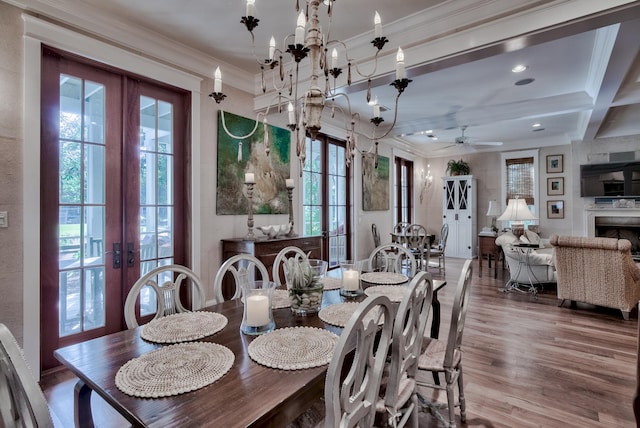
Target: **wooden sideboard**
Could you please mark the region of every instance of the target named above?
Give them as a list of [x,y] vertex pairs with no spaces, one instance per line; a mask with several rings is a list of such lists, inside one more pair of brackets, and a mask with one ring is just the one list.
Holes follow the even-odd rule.
[[311,252],[311,258],[324,259],[322,251],[322,236],[313,236],[309,237],[284,237],[272,239],[261,239],[253,241],[249,241],[242,238],[222,239],[222,257],[221,264],[229,258],[237,254],[243,253],[252,255],[259,259],[266,267],[272,280],[272,268],[277,255],[284,247],[293,246],[300,248],[306,253]]

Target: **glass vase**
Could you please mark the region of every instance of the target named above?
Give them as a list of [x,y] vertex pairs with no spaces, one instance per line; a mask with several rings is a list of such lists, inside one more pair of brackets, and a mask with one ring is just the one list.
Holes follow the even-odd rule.
[[352,261],[348,260],[343,263],[340,266],[342,278],[341,279],[341,284],[340,295],[347,297],[356,297],[362,294],[362,289],[360,283],[360,271],[358,266],[359,265]]
[[275,327],[272,310],[272,297],[276,284],[270,281],[250,281],[242,286],[242,300],[244,305],[243,318],[240,329],[244,334],[253,335],[258,335],[272,331]]

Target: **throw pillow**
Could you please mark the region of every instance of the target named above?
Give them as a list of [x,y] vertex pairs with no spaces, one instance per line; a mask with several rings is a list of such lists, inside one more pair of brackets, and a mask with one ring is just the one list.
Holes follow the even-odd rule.
[[535,244],[540,244],[540,236],[536,233],[530,230],[525,230],[525,234],[530,243]]
[[507,244],[511,244],[516,243],[518,242],[518,238],[511,232],[509,231],[504,233],[497,237],[495,241],[496,245],[501,246],[501,247]]

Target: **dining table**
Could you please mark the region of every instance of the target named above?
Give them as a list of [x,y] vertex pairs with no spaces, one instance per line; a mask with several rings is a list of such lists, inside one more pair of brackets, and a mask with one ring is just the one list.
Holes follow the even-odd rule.
[[[144,339],[141,334],[145,325],[57,349],[54,356],[78,378],[74,391],[74,419],[77,427],[94,427],[90,404],[92,392],[97,394],[135,427],[200,426],[225,427],[241,427],[285,426],[306,410],[313,401],[323,396],[325,377],[328,365],[293,370],[272,368],[258,363],[251,358],[248,350],[250,343],[260,337],[243,334],[240,329],[243,317],[243,305],[241,299],[234,299],[206,307],[202,310],[226,316],[227,322],[220,331],[196,341],[225,346],[233,355],[233,361],[228,370],[214,382],[193,391],[155,398],[145,398],[127,394],[116,386],[116,376],[127,363],[167,346]],[[340,334],[343,328],[324,321],[317,315],[300,316],[285,307],[272,310],[277,330],[289,327],[309,327]],[[446,285],[446,281],[434,281],[433,316],[430,336],[438,337],[440,318],[437,291]],[[339,289],[324,290],[322,307],[349,301],[358,302],[367,297],[363,294],[354,300],[340,295]]]

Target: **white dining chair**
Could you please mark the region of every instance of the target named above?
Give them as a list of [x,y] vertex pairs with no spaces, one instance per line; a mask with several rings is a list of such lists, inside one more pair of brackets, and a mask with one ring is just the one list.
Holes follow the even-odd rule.
[[378,295],[369,297],[360,304],[343,329],[327,371],[325,382],[325,428],[346,427],[372,427],[375,419],[375,405],[378,398],[380,384],[392,336],[394,311],[391,303],[387,296]]
[[272,269],[272,277],[274,282],[276,283],[276,287],[280,286],[284,283],[280,274],[282,266],[286,259],[291,258],[289,257],[299,256],[303,259],[309,258],[303,250],[298,247],[294,246],[288,246],[279,251],[279,252],[276,256]]
[[[455,428],[456,424],[455,415],[455,408],[459,406],[462,424],[466,421],[465,402],[463,387],[462,364],[462,356],[461,345],[470,291],[470,284],[472,276],[472,259],[465,261],[459,279],[453,303],[449,334],[446,341],[430,338],[424,338],[421,353],[418,360],[418,371],[416,375],[416,381],[419,387],[429,388],[435,390],[446,390],[448,413],[448,419],[444,418],[438,411],[442,406],[437,402],[420,395],[421,408],[427,409],[445,426],[449,428]],[[433,380],[433,373],[444,373],[445,379],[445,385],[438,385]],[[455,386],[458,390],[458,398],[456,401]]]
[[254,280],[269,280],[269,274],[267,268],[257,257],[243,253],[232,256],[223,263],[216,274],[213,285],[215,298],[218,304],[225,301],[224,289],[225,279],[230,274],[232,278],[232,282],[226,282],[233,288],[233,292],[228,300],[239,298],[241,295],[242,285]]
[[388,243],[375,248],[369,256],[369,267],[374,271],[402,273],[406,274],[410,277],[414,277],[416,270],[416,260],[413,254],[406,248],[402,245],[394,243]]
[[[140,314],[139,306],[149,305],[149,315],[156,311],[152,319],[157,319],[170,314],[189,312],[183,305],[180,298],[180,289],[185,282],[191,286],[191,290],[196,292],[193,296],[192,309],[197,310],[202,308],[205,303],[205,290],[199,277],[190,268],[180,265],[172,264],[157,267],[149,271],[135,282],[129,291],[125,302],[124,311],[126,326],[130,329],[139,326],[138,317],[146,314]],[[155,305],[150,301],[143,304],[141,300],[151,299],[151,290],[155,297]],[[150,287],[150,290],[145,290],[144,287]],[[135,309],[138,302],[138,310]]]
[[430,310],[433,293],[431,274],[419,271],[409,284],[407,292],[399,306],[394,321],[390,360],[387,366],[381,387],[380,396],[376,404],[377,420],[376,426],[405,427],[409,422],[413,428],[418,428],[418,418],[419,404],[417,394],[416,376],[418,365],[418,360]]
[[0,323],[0,406],[1,426],[9,428],[14,427],[54,428],[54,424],[45,398],[39,386],[25,361],[22,351],[10,330],[4,324]]

